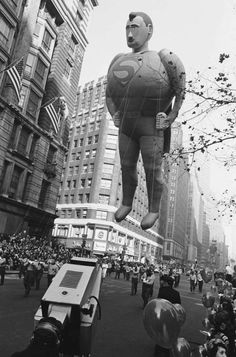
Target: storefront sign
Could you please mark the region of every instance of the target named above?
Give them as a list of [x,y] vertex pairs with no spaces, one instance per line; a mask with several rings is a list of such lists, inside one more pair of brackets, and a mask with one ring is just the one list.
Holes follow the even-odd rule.
[[108,231],[105,229],[96,228],[95,232],[95,236],[94,238],[95,240],[99,240],[106,241],[107,239],[107,237]]
[[106,251],[106,244],[108,243],[99,241],[94,241],[93,250],[93,251],[97,251],[104,252]]

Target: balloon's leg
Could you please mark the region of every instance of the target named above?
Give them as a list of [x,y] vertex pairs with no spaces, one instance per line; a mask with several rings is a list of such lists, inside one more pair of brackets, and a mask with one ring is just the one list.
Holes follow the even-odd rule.
[[163,189],[162,172],[162,163],[163,141],[163,136],[160,132],[160,136],[145,136],[140,138],[140,144],[146,177],[146,184],[148,196],[149,207],[149,211],[146,215],[141,222],[141,227],[145,230],[152,227],[159,216],[159,210],[162,193]]
[[121,222],[130,212],[132,210],[132,206],[129,206],[121,205],[115,213],[115,219],[117,222]]
[[132,204],[134,196],[138,181],[137,170],[137,162],[139,154],[139,146],[137,142],[131,138],[120,132],[119,139],[119,148],[121,164],[122,178],[122,204],[115,213],[115,218],[117,222],[122,221],[129,213],[132,209]]

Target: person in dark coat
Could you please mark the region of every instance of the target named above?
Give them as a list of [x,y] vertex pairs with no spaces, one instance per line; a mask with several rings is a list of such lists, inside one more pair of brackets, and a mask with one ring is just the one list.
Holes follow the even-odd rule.
[[44,268],[44,264],[41,262],[36,260],[35,263],[35,289],[38,290],[40,289],[40,282],[43,276]]
[[5,259],[4,254],[2,250],[0,250],[0,285],[3,285],[4,284],[6,269],[6,257]]
[[33,260],[28,259],[30,258],[25,258],[24,263],[24,278],[23,280],[25,291],[24,297],[28,297],[30,293],[31,289],[34,284],[35,278],[35,268]]
[[[179,292],[173,288],[174,280],[171,276],[166,275],[162,275],[160,278],[160,286],[157,298],[165,299],[169,301],[173,304],[181,304],[181,300]],[[157,357],[171,357],[170,350],[162,347],[158,345],[155,346],[155,351],[154,356]]]
[[173,285],[174,281],[172,277],[165,275],[163,275],[160,279],[160,286],[157,298],[160,298],[165,299],[169,301],[174,304],[181,304],[181,300],[179,292],[173,288]]

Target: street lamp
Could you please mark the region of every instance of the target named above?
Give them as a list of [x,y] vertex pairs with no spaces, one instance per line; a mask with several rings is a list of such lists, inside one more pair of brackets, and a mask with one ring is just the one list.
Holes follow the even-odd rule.
[[81,256],[85,255],[84,254],[85,249],[86,245],[87,238],[87,234],[82,234],[82,241],[81,248],[82,248],[81,252]]

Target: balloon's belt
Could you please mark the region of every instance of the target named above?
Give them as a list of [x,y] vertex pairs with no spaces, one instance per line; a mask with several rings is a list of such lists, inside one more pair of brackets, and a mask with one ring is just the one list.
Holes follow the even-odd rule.
[[128,111],[122,112],[122,117],[130,118],[145,117],[155,117],[155,115],[154,111],[142,110],[138,111]]

